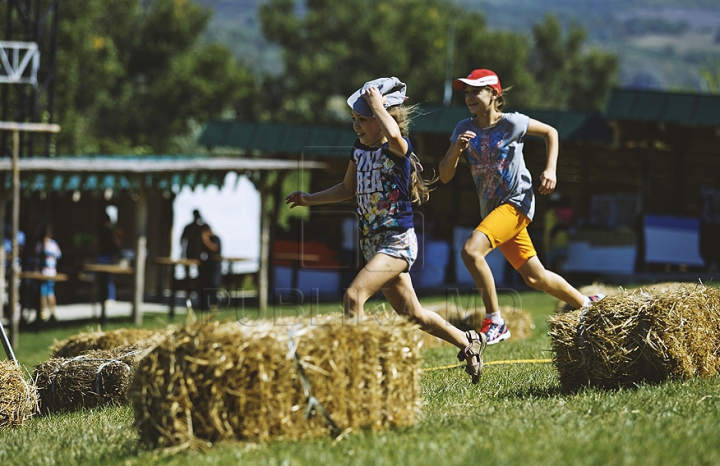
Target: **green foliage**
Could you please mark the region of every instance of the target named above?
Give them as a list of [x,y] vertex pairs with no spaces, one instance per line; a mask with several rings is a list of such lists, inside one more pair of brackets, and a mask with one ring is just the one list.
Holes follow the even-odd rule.
[[543,101],[538,103],[537,108],[546,108],[578,110],[601,110],[606,94],[615,83],[618,75],[618,61],[615,56],[592,48],[582,55],[582,47],[586,37],[586,32],[575,24],[564,37],[559,20],[555,16],[549,15],[532,29],[535,46],[530,61],[530,67],[543,92]]
[[720,94],[720,59],[716,62],[709,61],[706,65],[701,68],[701,75],[705,82],[708,91],[713,94]]
[[[505,86],[513,85],[513,100],[523,107],[600,109],[606,92],[613,83],[617,72],[617,60],[593,49],[586,54],[582,47],[586,36],[581,28],[573,27],[564,39],[558,19],[551,17],[535,28],[534,41],[518,33],[492,30],[487,27],[484,15],[477,11],[468,11],[447,0],[399,0],[395,2],[380,0],[317,0],[305,2],[304,15],[297,15],[295,0],[270,0],[259,6],[259,14],[265,39],[281,47],[286,72],[278,78],[266,81],[266,118],[284,121],[326,122],[334,119],[329,103],[333,97],[346,97],[366,81],[382,76],[396,76],[408,83],[408,94],[412,103],[442,102],[445,86],[449,31],[454,30],[452,78],[464,75],[474,68],[490,68],[498,72]],[[456,93],[457,104],[463,101]]]
[[210,10],[189,0],[121,0],[109,2],[102,0],[63,3],[58,42],[58,58],[56,120],[64,130],[57,136],[59,151],[65,153],[159,153],[176,151],[181,148],[176,142],[178,137],[191,133],[194,122],[202,122],[231,110],[235,101],[252,92],[253,84],[250,73],[236,62],[228,48],[217,44],[199,45],[200,38],[212,14]]
[[308,171],[295,171],[289,173],[287,177],[283,180],[282,187],[280,194],[281,198],[279,204],[279,210],[277,213],[277,226],[287,231],[290,227],[290,223],[291,219],[295,219],[308,220],[310,216],[309,208],[300,208],[290,209],[289,205],[285,203],[284,198],[286,195],[295,191],[309,191],[310,183],[310,177],[311,173]]
[[272,83],[283,89],[282,93],[267,106],[273,109],[272,115],[282,120],[326,121],[332,118],[326,104],[332,96],[347,96],[366,81],[382,76],[398,76],[408,84],[410,97],[415,102],[442,99],[449,18],[463,16],[465,12],[442,0],[404,0],[396,2],[387,2],[380,0],[320,0],[307,2],[304,17],[295,16],[295,2],[291,0],[272,0],[261,5],[259,12],[263,31],[267,39],[281,46],[286,69],[281,82]]

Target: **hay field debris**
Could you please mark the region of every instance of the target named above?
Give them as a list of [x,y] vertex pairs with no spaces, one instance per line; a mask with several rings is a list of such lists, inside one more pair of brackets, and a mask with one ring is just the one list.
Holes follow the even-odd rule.
[[36,389],[32,382],[28,382],[24,376],[23,369],[14,362],[9,360],[0,361],[0,431],[13,427],[20,426],[38,412],[38,397]]
[[622,292],[594,303],[585,309],[554,315],[549,318],[551,343],[554,354],[554,362],[559,372],[561,385],[567,390],[574,390],[585,385],[610,389],[632,386],[642,383],[658,383],[670,378],[677,379],[712,376],[720,372],[720,290],[699,283],[643,288]]
[[91,350],[77,356],[67,358],[55,357],[36,366],[32,378],[36,386],[39,399],[39,411],[43,414],[72,411],[83,408],[92,408],[112,404],[128,404],[127,392],[140,357],[142,348],[126,346],[107,350]]
[[398,317],[386,325],[377,324],[347,325],[337,316],[318,316],[298,324],[298,318],[270,321],[254,321],[252,326],[239,323],[197,323],[175,328],[142,358],[131,387],[130,394],[141,441],[152,448],[162,448],[169,451],[200,447],[221,440],[264,441],[272,439],[296,439],[329,434],[337,436],[354,429],[379,429],[413,424],[420,406],[420,336],[417,327]]

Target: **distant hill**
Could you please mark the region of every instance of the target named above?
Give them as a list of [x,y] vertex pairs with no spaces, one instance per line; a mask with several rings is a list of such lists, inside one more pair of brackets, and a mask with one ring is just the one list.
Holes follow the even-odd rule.
[[[716,0],[683,0],[681,8],[675,0],[456,0],[455,3],[468,9],[482,11],[487,19],[488,26],[495,29],[531,33],[532,26],[549,13],[555,14],[564,24],[579,24],[588,31],[588,44],[616,54],[621,62],[621,85],[631,87],[670,90],[706,90],[699,69],[712,63],[714,68],[720,61],[720,2]],[[205,39],[226,44],[246,64],[257,71],[280,72],[282,68],[279,50],[264,41],[257,18],[257,6],[264,0],[195,0],[201,4],[211,6],[215,13]],[[303,2],[296,0],[301,12]]]

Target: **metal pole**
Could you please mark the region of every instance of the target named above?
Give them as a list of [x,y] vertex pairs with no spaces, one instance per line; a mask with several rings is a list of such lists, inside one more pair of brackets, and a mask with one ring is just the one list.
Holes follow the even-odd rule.
[[9,288],[10,341],[12,346],[17,346],[19,333],[19,313],[17,308],[18,302],[18,289],[17,285],[19,274],[18,251],[18,244],[17,240],[19,228],[20,188],[19,154],[20,134],[19,129],[14,129],[13,134],[12,187],[13,191],[12,218],[12,235],[11,239],[12,249],[10,261]]
[[17,360],[14,353],[11,345],[3,325],[0,325],[0,334],[1,332],[0,338],[2,338],[2,343],[8,358],[9,359],[17,364]]
[[[5,302],[6,289],[5,291],[5,268],[6,256],[4,244],[0,249],[0,306]],[[6,354],[9,359],[17,363],[13,350],[7,335],[5,332],[4,325],[0,324],[0,336]],[[7,199],[3,193],[0,197],[0,238],[4,238],[4,232],[5,204]]]
[[450,23],[448,31],[448,39],[446,59],[446,68],[445,72],[446,76],[445,83],[443,105],[446,107],[450,106],[452,95],[453,72],[454,64],[455,33],[454,23]]

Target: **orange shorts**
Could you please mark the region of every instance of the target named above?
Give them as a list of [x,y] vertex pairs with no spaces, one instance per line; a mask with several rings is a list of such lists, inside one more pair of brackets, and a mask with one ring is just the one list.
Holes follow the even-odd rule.
[[527,230],[530,219],[519,211],[511,204],[502,204],[489,213],[474,230],[484,233],[490,241],[492,248],[498,247],[509,262],[516,269],[520,268],[529,259],[537,254]]

